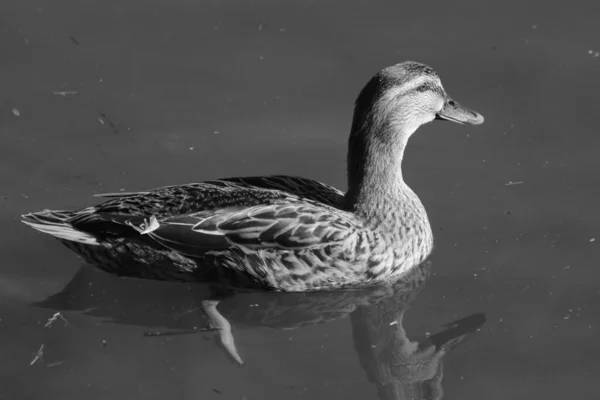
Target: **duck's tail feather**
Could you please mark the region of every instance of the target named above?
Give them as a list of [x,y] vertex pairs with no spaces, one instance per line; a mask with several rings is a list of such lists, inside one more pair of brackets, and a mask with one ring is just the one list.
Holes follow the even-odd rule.
[[60,239],[91,245],[99,245],[98,241],[94,236],[76,229],[67,221],[75,214],[71,211],[63,210],[46,210],[38,212],[26,214],[22,215],[22,222],[41,232],[49,234]]

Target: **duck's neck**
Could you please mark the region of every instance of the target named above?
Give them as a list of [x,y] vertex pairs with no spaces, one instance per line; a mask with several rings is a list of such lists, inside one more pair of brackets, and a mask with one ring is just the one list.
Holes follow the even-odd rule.
[[412,203],[416,197],[412,191],[403,180],[402,169],[402,160],[408,139],[415,129],[408,127],[400,120],[373,118],[377,113],[372,112],[362,113],[357,109],[349,141],[348,158],[348,189],[345,199],[346,209],[364,217],[397,209],[400,204]]

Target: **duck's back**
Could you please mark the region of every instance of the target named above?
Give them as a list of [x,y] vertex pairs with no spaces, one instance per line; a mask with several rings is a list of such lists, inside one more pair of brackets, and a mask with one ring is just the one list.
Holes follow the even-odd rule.
[[[105,194],[110,199],[99,205],[75,211],[47,211],[25,215],[24,221],[39,230],[54,235],[89,262],[115,274],[156,279],[199,280],[198,257],[204,262],[225,264],[227,268],[220,268],[218,274],[249,275],[244,272],[251,271],[247,284],[258,282],[265,286],[278,289],[283,279],[288,281],[286,290],[307,290],[298,285],[301,276],[320,268],[317,274],[322,276],[308,285],[318,287],[326,280],[343,286],[345,279],[338,279],[343,273],[344,261],[334,259],[343,249],[335,244],[354,234],[352,216],[342,210],[343,192],[324,184],[308,179],[282,176],[234,178],[160,188],[142,192]],[[260,233],[261,246],[254,249],[243,228],[237,237],[206,229],[216,229],[220,214],[235,217],[238,224],[263,222],[267,219],[287,219],[287,226],[281,227],[277,221],[272,228]],[[263,213],[260,222],[255,216],[260,207],[267,207],[268,215]],[[331,261],[337,272],[332,275],[323,269]],[[205,228],[193,232],[193,227],[200,224]],[[312,245],[320,240],[327,241],[323,246]],[[153,231],[152,222],[159,224],[160,229]],[[230,246],[236,242],[242,246]],[[212,222],[206,227],[208,218]],[[299,222],[294,226],[294,218]]]

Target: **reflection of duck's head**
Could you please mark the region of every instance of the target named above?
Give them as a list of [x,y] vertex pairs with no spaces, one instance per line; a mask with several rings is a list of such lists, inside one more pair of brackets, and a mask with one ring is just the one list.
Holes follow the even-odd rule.
[[412,342],[407,339],[401,342],[399,347],[391,349],[389,353],[390,379],[380,386],[380,390],[386,393],[386,397],[381,397],[385,399],[411,399],[436,400],[442,398],[443,358],[446,353],[462,342],[468,335],[478,330],[485,321],[485,316],[481,314],[474,314],[467,317],[445,325],[445,329],[431,336],[422,343]]
[[[443,359],[447,352],[459,344],[470,334],[478,330],[485,321],[485,316],[481,314],[474,314],[465,318],[446,325],[442,331],[431,336],[422,343],[412,342],[407,337],[401,322],[401,315],[395,327],[389,326],[373,326],[367,328],[353,319],[353,332],[355,336],[355,344],[362,364],[367,373],[369,380],[377,386],[379,397],[383,400],[437,400],[442,398]],[[370,319],[369,323],[375,322]]]
[[[403,325],[403,316],[411,301],[422,286],[428,273],[428,262],[418,267],[411,279],[406,280],[408,290],[396,290],[394,296],[381,303],[360,307],[351,315],[354,343],[361,364],[371,382],[377,386],[379,397],[383,400],[403,400],[407,399],[429,400],[440,399],[442,395],[443,359],[447,352],[459,344],[471,333],[475,332],[485,321],[484,314],[475,314],[444,326],[443,330],[429,337],[420,343],[409,339]],[[409,289],[413,283],[417,283],[416,287]]]

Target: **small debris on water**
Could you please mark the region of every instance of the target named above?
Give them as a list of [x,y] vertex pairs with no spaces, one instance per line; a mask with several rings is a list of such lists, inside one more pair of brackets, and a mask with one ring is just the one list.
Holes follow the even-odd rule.
[[510,181],[506,183],[505,186],[509,186],[518,185],[524,184],[524,181],[520,181],[512,182],[514,181]]
[[55,95],[62,96],[64,97],[71,96],[73,96],[79,94],[79,92],[77,91],[56,91],[52,93]]
[[591,238],[590,237],[589,242],[595,242],[596,239],[595,238]]
[[13,114],[18,117],[19,115],[20,117],[20,112],[17,108],[13,108],[12,111]]
[[46,367],[51,368],[49,367],[54,367],[60,365],[64,363],[64,361],[56,361],[58,362],[54,362],[46,365]]
[[98,117],[98,121],[103,125],[105,124],[105,121],[109,125],[115,134],[119,134],[119,131],[115,124],[113,123],[105,113],[101,112],[99,112],[100,117]]
[[39,349],[34,355],[35,356],[30,363],[30,366],[33,366],[37,361],[42,359],[43,355],[44,344],[42,344]]
[[399,322],[397,321],[393,321],[388,325],[392,326],[397,324]]
[[44,326],[45,328],[51,327],[54,322],[59,319],[62,321],[63,321],[65,327],[69,325],[69,323],[65,317],[59,312],[57,312],[50,318],[49,318],[47,322]]
[[588,54],[595,58],[596,58],[600,57],[600,52],[596,51],[590,49],[589,51],[588,49]]

